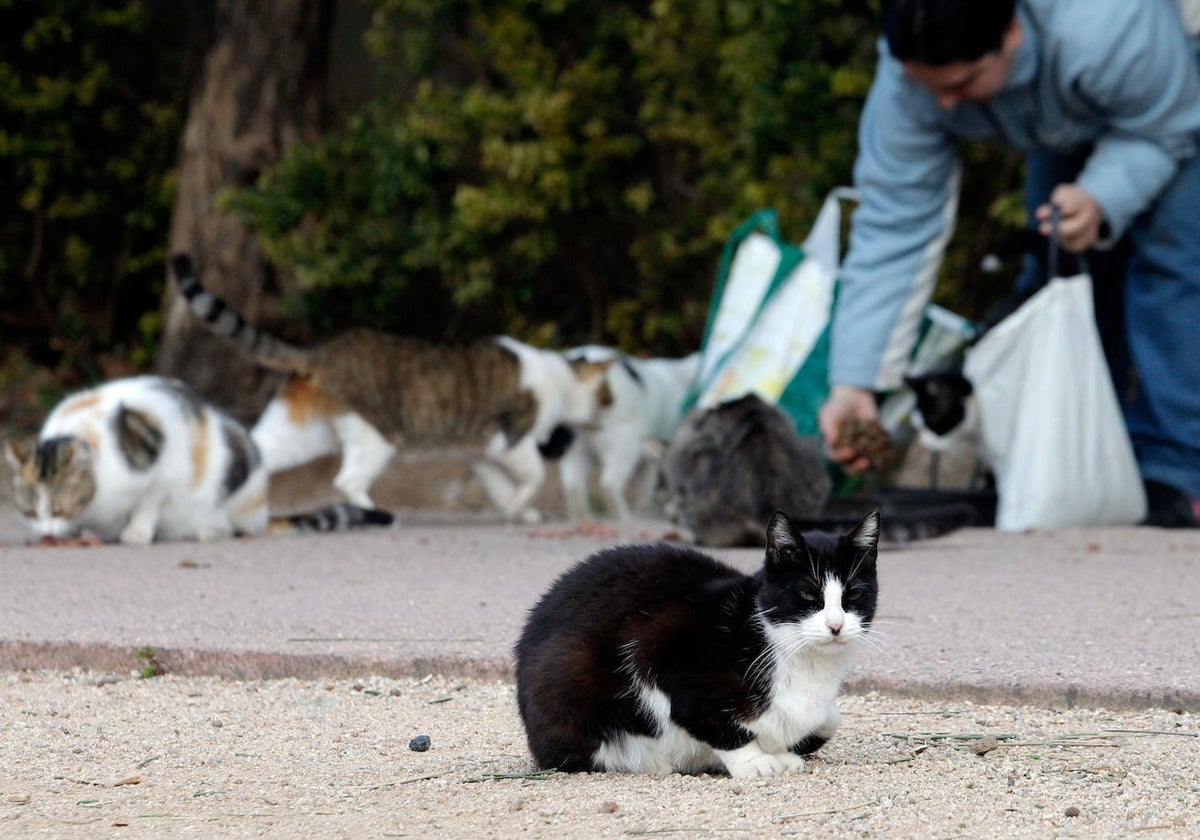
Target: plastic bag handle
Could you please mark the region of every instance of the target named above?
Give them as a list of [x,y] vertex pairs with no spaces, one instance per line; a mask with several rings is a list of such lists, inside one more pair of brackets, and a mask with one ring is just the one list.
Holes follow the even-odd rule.
[[[1047,280],[1053,280],[1059,277],[1058,267],[1060,242],[1060,227],[1062,212],[1061,204],[1051,203],[1051,233],[1049,239],[1047,262]],[[1080,272],[1089,274],[1086,258],[1081,252],[1078,257]]]

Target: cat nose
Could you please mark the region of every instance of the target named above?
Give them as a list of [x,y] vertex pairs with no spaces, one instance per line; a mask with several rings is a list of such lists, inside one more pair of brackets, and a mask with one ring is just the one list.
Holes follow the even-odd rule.
[[836,620],[831,619],[826,621],[826,624],[833,636],[838,636],[843,626],[843,622],[840,619]]

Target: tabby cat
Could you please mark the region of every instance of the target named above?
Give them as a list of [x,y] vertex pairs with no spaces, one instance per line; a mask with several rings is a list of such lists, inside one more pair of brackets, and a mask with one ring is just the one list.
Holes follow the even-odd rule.
[[[688,415],[669,445],[663,463],[668,512],[702,544],[714,546],[761,546],[766,538],[762,524],[774,508],[788,509],[801,528],[843,529],[852,525],[862,513],[862,506],[848,516],[832,515],[831,482],[819,439],[800,437],[789,417],[778,408],[751,394]],[[968,504],[948,503],[887,510],[882,539],[898,543],[934,537],[974,524],[975,512]],[[889,507],[890,503],[868,499],[866,505]]]
[[260,365],[292,375],[251,432],[271,473],[339,452],[343,460],[333,485],[356,505],[372,506],[368,489],[400,448],[467,448],[475,473],[498,508],[510,517],[538,518],[528,506],[544,479],[545,467],[537,446],[560,424],[587,425],[606,398],[603,373],[610,363],[569,364],[559,353],[541,350],[504,337],[460,347],[447,347],[367,329],[348,329],[309,349],[293,346],[252,326],[199,282],[189,257],[181,254],[171,259],[176,281],[192,312],[213,332],[228,339]]
[[731,546],[763,545],[765,537],[764,523],[776,507],[785,510],[798,519],[812,521],[821,516],[833,486],[818,439],[800,437],[787,414],[753,394],[687,415],[668,447],[661,467],[668,494],[668,511],[704,545]]
[[560,576],[532,609],[515,648],[518,702],[530,749],[539,767],[570,771],[616,771],[659,774],[724,771],[735,777],[768,777],[803,769],[803,755],[814,752],[833,736],[841,721],[835,701],[852,656],[869,632],[876,611],[879,514],[874,511],[846,535],[799,531],[786,514],[776,511],[767,525],[763,569],[749,576],[692,548],[669,544],[630,545],[602,550]]
[[48,416],[35,442],[5,444],[15,504],[41,537],[62,539],[88,532],[102,539],[142,545],[154,540],[213,539],[239,534],[259,534],[269,529],[332,530],[360,524],[390,524],[391,514],[343,505],[268,522],[267,476],[256,447],[242,425],[206,403],[182,381],[154,376],[142,376],[116,380],[65,398]]

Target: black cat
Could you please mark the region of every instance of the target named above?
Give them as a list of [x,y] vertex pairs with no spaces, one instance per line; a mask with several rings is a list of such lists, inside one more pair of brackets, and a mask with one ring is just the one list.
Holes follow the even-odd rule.
[[874,511],[846,535],[797,531],[787,515],[777,511],[769,521],[764,566],[749,576],[692,548],[667,544],[633,545],[602,550],[562,575],[532,609],[515,649],[519,708],[533,756],[540,767],[571,771],[600,770],[653,773],[725,771],[736,777],[772,776],[803,769],[803,756],[816,750],[834,734],[841,720],[834,701],[853,654],[869,633],[878,594],[876,567],[880,520]]

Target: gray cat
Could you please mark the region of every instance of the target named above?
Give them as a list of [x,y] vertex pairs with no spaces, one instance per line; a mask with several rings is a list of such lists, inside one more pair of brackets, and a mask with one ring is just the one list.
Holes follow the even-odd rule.
[[[783,411],[752,394],[688,415],[671,441],[663,460],[662,473],[668,496],[666,508],[678,523],[690,530],[699,544],[724,547],[765,545],[766,523],[775,509],[788,510],[798,529],[844,530],[854,526],[862,515],[832,516],[829,503],[832,485],[819,438],[799,436],[790,418]],[[882,507],[886,513],[879,537],[886,542],[904,542],[935,537],[975,523],[975,510],[966,504],[904,506],[866,498],[858,500],[869,507]]]
[[691,531],[699,544],[715,546],[765,545],[765,524],[775,509],[787,510],[796,521],[819,518],[830,495],[832,485],[817,438],[802,438],[783,411],[752,394],[687,416],[668,446],[662,467],[668,495],[668,509],[679,523]]

